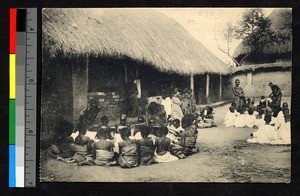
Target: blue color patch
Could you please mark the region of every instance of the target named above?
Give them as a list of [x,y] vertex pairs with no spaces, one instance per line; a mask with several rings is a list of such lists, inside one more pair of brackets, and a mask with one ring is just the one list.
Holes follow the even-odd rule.
[[15,153],[15,145],[9,145],[9,187],[16,187],[16,170]]

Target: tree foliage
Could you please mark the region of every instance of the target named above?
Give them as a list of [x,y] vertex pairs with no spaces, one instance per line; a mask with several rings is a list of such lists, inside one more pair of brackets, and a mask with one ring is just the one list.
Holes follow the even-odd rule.
[[243,14],[242,19],[239,23],[238,27],[236,27],[235,32],[235,37],[238,39],[243,39],[243,42],[246,46],[250,47],[252,52],[260,52],[264,49],[263,48],[273,43],[275,43],[275,38],[274,33],[271,28],[271,23],[270,19],[266,18],[263,13],[261,9],[252,9],[248,10]]

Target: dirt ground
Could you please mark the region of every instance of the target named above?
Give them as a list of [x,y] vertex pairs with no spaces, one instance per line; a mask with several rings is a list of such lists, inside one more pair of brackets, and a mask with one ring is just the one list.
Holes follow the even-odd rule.
[[226,105],[214,109],[216,127],[204,129],[199,129],[198,141],[197,142],[200,149],[200,152],[181,160],[173,162],[156,164],[148,166],[140,166],[136,168],[128,169],[123,169],[119,167],[79,166],[75,163],[67,164],[48,157],[45,151],[41,153],[41,181],[70,182],[242,182],[258,182],[289,183],[291,174],[291,146],[280,145],[254,144],[248,144],[246,141],[251,133],[256,129],[244,128],[227,128],[222,125],[225,113],[230,105]]

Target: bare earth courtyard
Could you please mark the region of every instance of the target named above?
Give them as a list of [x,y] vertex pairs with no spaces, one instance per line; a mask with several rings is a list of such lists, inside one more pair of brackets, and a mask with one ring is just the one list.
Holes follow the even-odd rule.
[[246,140],[255,129],[245,128],[237,128],[233,127],[227,128],[222,125],[224,115],[230,105],[214,108],[216,127],[204,129],[199,129],[198,144],[201,152],[175,162],[156,164],[149,166],[140,166],[136,168],[128,169],[123,169],[119,167],[79,166],[75,163],[67,164],[47,157],[46,153],[42,151],[41,166],[41,181],[70,182],[242,182],[256,182],[289,183],[291,174],[291,146],[277,145],[247,144]]

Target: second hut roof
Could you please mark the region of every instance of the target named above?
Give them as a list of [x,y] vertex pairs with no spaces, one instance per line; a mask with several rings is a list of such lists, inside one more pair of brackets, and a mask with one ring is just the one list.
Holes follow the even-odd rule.
[[53,55],[58,53],[62,53],[66,56],[87,54],[98,56],[107,56],[119,57],[126,56],[138,61],[151,64],[157,69],[164,72],[170,72],[182,74],[200,74],[209,73],[228,74],[229,70],[225,64],[214,55],[192,36],[180,25],[174,20],[164,15],[153,10],[139,9],[81,9],[47,8],[43,10],[43,48]]

